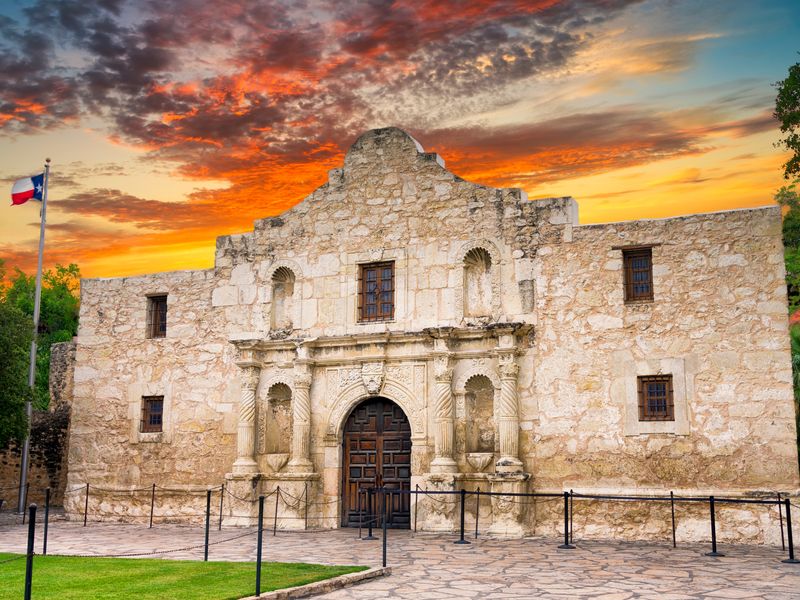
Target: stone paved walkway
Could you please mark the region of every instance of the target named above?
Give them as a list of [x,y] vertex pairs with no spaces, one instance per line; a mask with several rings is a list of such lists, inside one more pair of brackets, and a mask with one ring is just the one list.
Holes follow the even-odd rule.
[[[557,599],[586,598],[612,600],[639,598],[658,600],[727,599],[800,599],[800,566],[780,563],[785,556],[778,548],[747,546],[721,546],[726,558],[705,558],[706,545],[684,545],[674,550],[667,544],[629,543],[582,541],[576,550],[557,550],[557,540],[545,539],[504,540],[484,538],[465,546],[452,545],[453,537],[390,530],[388,564],[394,568],[392,576],[325,595],[326,599],[433,599],[456,598],[496,599],[525,598]],[[196,546],[200,547],[161,556],[168,558],[202,559],[203,532],[201,528],[160,525],[151,530],[139,525],[90,524],[85,529],[75,522],[52,522],[48,544],[48,554],[100,554],[142,552]],[[265,535],[265,559],[324,563],[380,565],[381,542],[357,540],[357,529],[320,532],[278,532],[277,536]],[[255,560],[255,539],[254,530],[226,529],[211,532],[210,560]],[[3,524],[0,528],[0,551],[24,552],[27,527]],[[243,534],[239,539],[215,544]],[[40,526],[36,538],[42,539]]]

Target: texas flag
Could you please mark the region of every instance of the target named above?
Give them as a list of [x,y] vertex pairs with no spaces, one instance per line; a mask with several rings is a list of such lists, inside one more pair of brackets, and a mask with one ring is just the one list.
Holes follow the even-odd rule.
[[12,205],[20,205],[31,199],[42,201],[43,197],[44,179],[44,172],[37,175],[20,179],[15,182],[12,188]]

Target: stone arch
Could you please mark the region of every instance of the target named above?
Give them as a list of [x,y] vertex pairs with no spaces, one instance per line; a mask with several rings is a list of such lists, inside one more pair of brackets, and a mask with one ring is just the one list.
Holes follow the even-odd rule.
[[453,390],[457,393],[464,393],[466,390],[466,385],[469,380],[479,376],[483,376],[490,380],[496,392],[500,390],[501,385],[500,380],[494,370],[486,367],[475,367],[465,371],[456,377],[453,383]]
[[412,431],[412,439],[425,439],[425,426],[424,411],[419,409],[412,393],[402,385],[393,381],[387,381],[378,394],[369,394],[361,382],[356,383],[342,390],[332,405],[326,430],[326,443],[341,443],[344,428],[347,418],[355,407],[363,401],[376,396],[384,397],[396,403],[403,411],[408,418]]

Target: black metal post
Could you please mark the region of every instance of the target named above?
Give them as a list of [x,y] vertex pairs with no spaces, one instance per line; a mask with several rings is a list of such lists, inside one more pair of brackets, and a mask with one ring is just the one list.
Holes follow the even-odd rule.
[[263,521],[264,503],[264,497],[262,494],[259,498],[258,531],[257,536],[257,554],[256,587],[255,595],[259,597],[261,589],[261,576],[262,554]]
[[31,504],[29,508],[30,517],[29,520],[26,564],[25,581],[24,600],[31,600],[32,576],[34,549],[35,521],[37,507],[35,504]]
[[465,540],[465,502],[466,492],[463,486],[460,491],[460,539],[454,542],[454,544],[469,544],[472,542]]
[[224,491],[225,487],[223,482],[220,489],[220,503],[219,514],[218,531],[221,531],[221,529],[223,514]]
[[716,530],[715,513],[715,509],[714,496],[710,496],[709,499],[710,515],[711,529],[712,547],[712,551],[706,554],[706,556],[720,557],[725,555],[717,551]]
[[305,500],[304,519],[304,530],[308,530],[308,505],[309,501],[308,496],[308,483],[304,481],[304,496]]
[[386,514],[387,505],[386,504],[386,491],[382,488],[381,490],[383,499],[382,504],[382,514],[383,512],[382,525],[383,532],[382,541],[382,566],[385,568],[387,565],[387,531],[388,533]]
[[789,551],[789,558],[782,561],[784,563],[788,563],[793,564],[800,563],[800,560],[796,559],[794,554],[793,537],[791,519],[791,504],[789,498],[784,498],[786,513],[787,536]]
[[573,549],[576,547],[570,543],[569,532],[569,504],[570,496],[569,492],[564,491],[564,497],[564,543],[557,548],[562,549]]
[[209,536],[210,514],[211,492],[210,488],[207,491],[206,505],[205,526],[204,556],[204,561],[208,561]]
[[368,536],[361,539],[365,540],[373,540],[378,539],[373,536],[374,505],[374,488],[368,488],[367,493],[367,510],[369,511],[368,526]]
[[153,524],[154,505],[155,495],[156,484],[154,483],[152,484],[151,497],[150,517],[149,522],[149,528],[152,528]]
[[475,539],[477,539],[479,534],[479,522],[480,500],[480,496],[481,492],[479,486],[476,491],[476,508],[475,531]]
[[[29,494],[29,490],[30,482],[26,482],[25,487],[24,493],[24,497],[21,504],[24,507],[27,502],[27,499]],[[22,522],[24,526],[25,522],[26,524],[26,511],[23,510],[22,512],[23,518]]]
[[571,544],[573,541],[573,514],[574,498],[573,491],[571,488],[569,492],[570,498],[570,507],[569,513],[570,529],[569,538]]
[[87,523],[88,510],[89,494],[89,484],[88,481],[86,485],[85,496],[85,500],[84,521],[83,526],[86,527]]
[[49,521],[49,515],[50,499],[51,491],[49,487],[45,490],[45,514],[44,521],[43,544],[43,550],[42,554],[45,555],[47,554],[47,544]]
[[671,512],[672,526],[672,534],[673,548],[676,548],[676,533],[675,512],[674,495],[673,491],[670,491]]
[[786,550],[784,534],[783,518],[782,513],[782,505],[781,494],[777,492],[778,506],[781,534],[782,550],[784,551]]
[[277,535],[276,534],[277,527],[278,505],[280,498],[280,486],[277,486],[276,491],[275,509],[274,514],[273,532],[273,536]]

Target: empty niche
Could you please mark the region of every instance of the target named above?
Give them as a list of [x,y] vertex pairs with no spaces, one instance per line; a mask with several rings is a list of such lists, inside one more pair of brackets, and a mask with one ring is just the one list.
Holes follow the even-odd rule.
[[272,296],[271,319],[271,328],[279,330],[292,328],[293,301],[295,282],[295,275],[288,267],[280,267],[272,274]]
[[494,395],[494,387],[488,376],[478,375],[469,379],[465,386],[465,398],[467,422],[467,452],[472,453],[480,452],[493,453],[495,448]]
[[292,411],[291,400],[292,394],[289,386],[283,383],[277,383],[270,387],[268,394],[269,417],[267,425],[266,440],[267,454],[290,453],[290,434],[292,430]]
[[464,315],[470,317],[491,316],[492,292],[491,276],[492,260],[488,252],[482,248],[474,248],[465,255],[464,262]]

